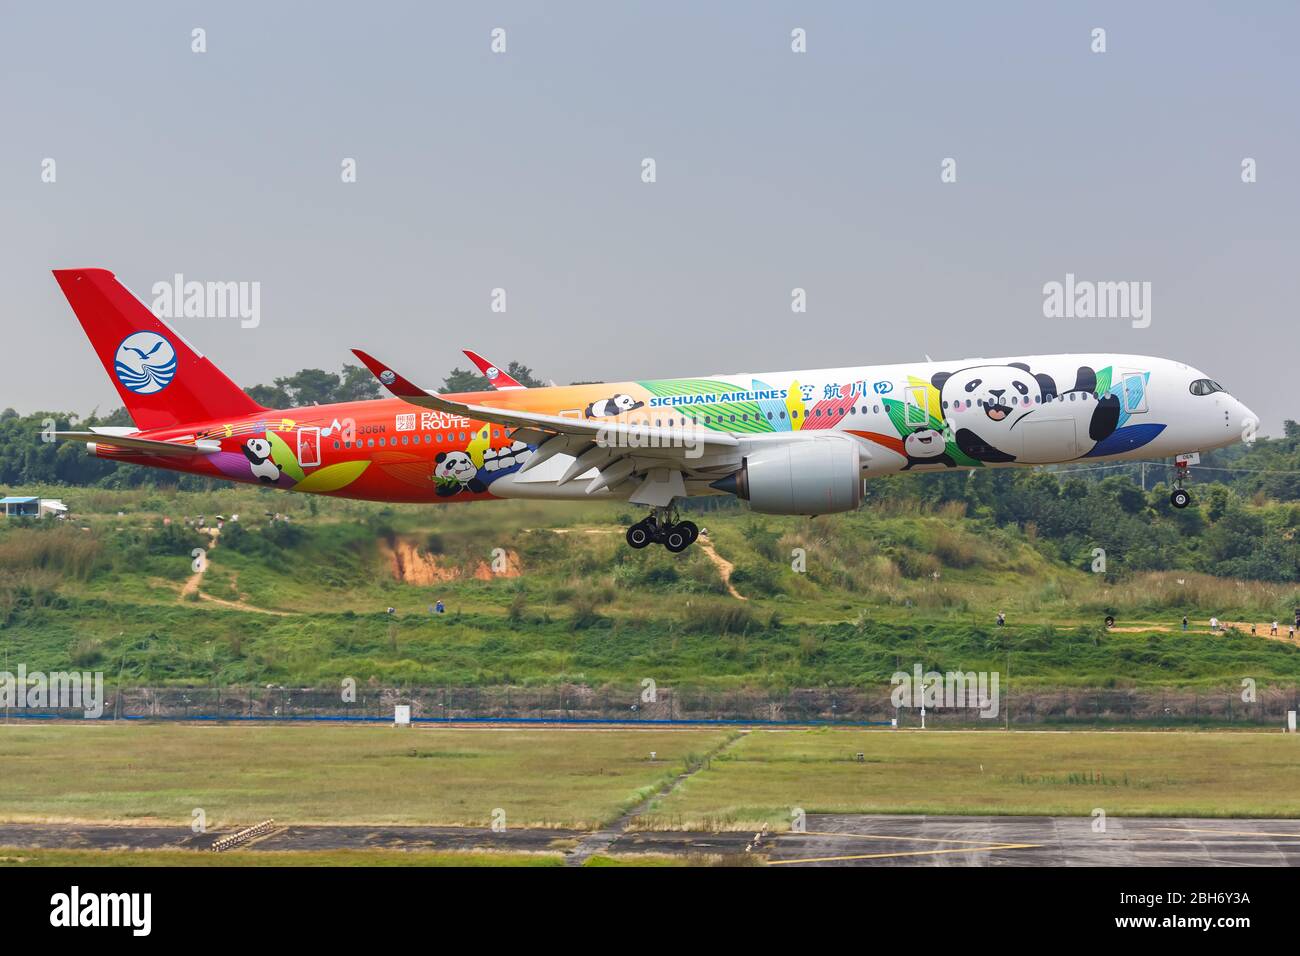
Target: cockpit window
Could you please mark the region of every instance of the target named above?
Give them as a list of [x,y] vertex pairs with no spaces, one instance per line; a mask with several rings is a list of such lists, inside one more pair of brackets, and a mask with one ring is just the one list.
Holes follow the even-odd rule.
[[1219,383],[1209,379],[1198,379],[1191,382],[1189,389],[1191,394],[1200,396],[1207,395],[1217,392],[1227,392]]

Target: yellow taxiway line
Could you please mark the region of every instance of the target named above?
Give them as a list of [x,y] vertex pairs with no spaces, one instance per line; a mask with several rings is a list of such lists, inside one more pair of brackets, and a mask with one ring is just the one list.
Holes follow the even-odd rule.
[[909,857],[955,853],[967,853],[1026,848],[1036,848],[1042,846],[1037,844],[990,844],[990,845],[927,850],[906,851],[886,853],[834,856],[769,861],[769,865],[784,865],[804,863],[819,863],[874,859]]

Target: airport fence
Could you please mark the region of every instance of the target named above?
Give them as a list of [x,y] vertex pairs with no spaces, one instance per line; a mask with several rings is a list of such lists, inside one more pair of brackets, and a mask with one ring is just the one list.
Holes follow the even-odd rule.
[[[868,688],[813,688],[778,691],[692,689],[664,687],[563,685],[544,687],[485,686],[473,687],[382,688],[361,685],[348,700],[342,688],[232,687],[132,687],[106,689],[102,719],[392,721],[397,705],[408,705],[414,721],[580,722],[665,723],[713,722],[791,724],[889,724],[895,717],[903,728],[920,725],[919,709],[893,707],[890,685]],[[1168,726],[1177,724],[1283,726],[1290,710],[1300,710],[1300,688],[1260,688],[1254,700],[1244,700],[1241,689],[1204,690],[1100,689],[1008,689],[1003,685],[995,712],[982,717],[976,708],[931,708],[925,716],[927,726],[1053,725],[1086,724]],[[75,712],[27,708],[3,711],[6,719],[80,717]]]

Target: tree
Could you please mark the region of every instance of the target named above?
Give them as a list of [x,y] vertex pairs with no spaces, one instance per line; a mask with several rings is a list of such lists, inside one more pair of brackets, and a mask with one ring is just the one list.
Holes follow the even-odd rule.
[[511,361],[507,367],[507,373],[522,385],[529,388],[544,387],[546,383],[535,377],[532,369],[516,361]]
[[[444,378],[443,386],[440,390],[443,394],[483,391],[489,390],[493,387],[486,376],[456,367]],[[506,373],[527,388],[545,387],[545,383],[535,377],[532,369],[517,361],[511,361],[506,367]]]
[[367,369],[360,366],[345,364],[337,374],[318,369],[304,369],[290,376],[276,378],[273,385],[258,385],[245,389],[250,398],[269,409],[368,400],[380,397],[379,385]]
[[482,375],[456,367],[444,378],[443,387],[439,390],[443,393],[459,393],[483,391],[489,390],[491,386],[487,378]]
[[340,376],[340,383],[336,391],[335,401],[342,402],[372,400],[380,397],[380,390],[378,382],[369,370],[361,366],[344,364]]

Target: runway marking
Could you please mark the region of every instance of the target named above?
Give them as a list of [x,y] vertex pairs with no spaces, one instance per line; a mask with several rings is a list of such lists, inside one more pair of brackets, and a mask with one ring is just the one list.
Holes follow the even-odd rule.
[[922,856],[955,853],[970,853],[1012,849],[1037,848],[1043,846],[1038,844],[994,844],[983,846],[928,850],[906,851],[886,853],[807,858],[769,861],[769,865],[783,865],[803,863],[815,863]]
[[1300,838],[1300,832],[1284,833],[1275,833],[1260,831],[1240,831],[1206,828],[1172,827],[1150,827],[1150,829],[1170,832],[1187,833],[1197,833],[1218,834],[1228,836],[1248,836],[1269,837]]
[[902,841],[944,843],[960,843],[984,846],[989,845],[990,841],[986,840],[964,840],[953,838],[930,838],[907,836],[895,836],[879,834],[867,834],[848,832],[824,831],[805,831],[799,832],[787,831],[780,836],[801,836],[805,835],[842,837],[888,841]]

